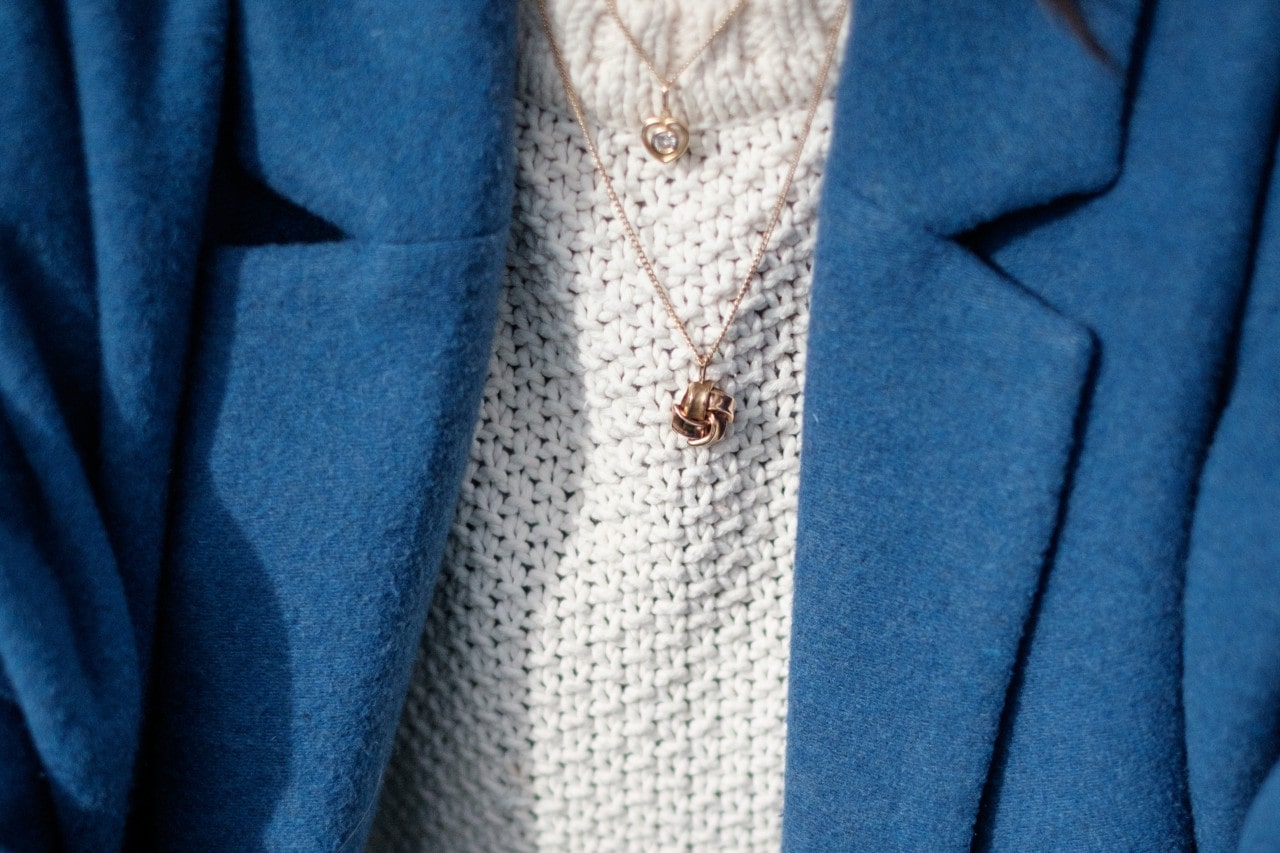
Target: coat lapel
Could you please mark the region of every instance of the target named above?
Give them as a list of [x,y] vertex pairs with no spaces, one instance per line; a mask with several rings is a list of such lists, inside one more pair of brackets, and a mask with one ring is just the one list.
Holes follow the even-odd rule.
[[969,845],[1020,640],[1053,544],[1095,353],[1091,333],[967,250],[954,236],[998,217],[1105,188],[1117,173],[1122,148],[1126,73],[1140,0],[1085,9],[1091,28],[1116,61],[1113,68],[1091,57],[1060,22],[1031,0],[983,4],[859,0],[841,76],[833,140],[824,184],[811,306],[790,667],[784,849],[957,849]]

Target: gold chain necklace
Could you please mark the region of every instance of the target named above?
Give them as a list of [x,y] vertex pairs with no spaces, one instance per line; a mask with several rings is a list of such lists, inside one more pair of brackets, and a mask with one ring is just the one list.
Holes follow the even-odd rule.
[[669,76],[659,73],[652,59],[622,18],[617,7],[616,0],[605,0],[608,10],[628,41],[659,86],[661,98],[661,114],[646,118],[641,131],[642,144],[651,156],[663,163],[670,163],[682,156],[688,149],[690,134],[687,122],[677,119],[670,111],[669,95],[681,75],[700,57],[744,7],[748,0],[739,0],[696,51]]
[[697,347],[675,308],[667,290],[660,281],[625,211],[587,126],[580,100],[569,75],[566,63],[555,39],[545,0],[537,0],[540,18],[550,46],[554,62],[563,82],[568,100],[611,202],[620,219],[641,266],[654,287],[668,315],[693,353],[699,369],[698,378],[691,383],[672,410],[672,428],[695,446],[710,445],[723,439],[734,416],[734,399],[706,377],[708,366],[718,351],[754,278],[780,216],[813,122],[830,69],[848,4],[842,4],[841,12],[828,35],[825,55],[818,81],[810,97],[802,131],[782,186],[748,271],[734,298],[728,316],[714,342],[704,353]]

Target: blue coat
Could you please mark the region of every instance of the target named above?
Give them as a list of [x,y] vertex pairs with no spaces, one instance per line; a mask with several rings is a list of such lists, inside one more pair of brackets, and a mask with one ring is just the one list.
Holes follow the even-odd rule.
[[[1035,0],[858,0],[822,189],[805,392],[783,827],[787,850],[1280,850],[1280,185],[1274,166],[1280,103],[1280,4],[1271,0],[1083,0],[1084,16],[1111,59],[1102,62]],[[8,0],[0,5],[0,711],[0,849],[358,850],[367,832],[475,425],[495,317],[513,192],[514,3],[495,0],[398,0],[228,4],[222,0]]]

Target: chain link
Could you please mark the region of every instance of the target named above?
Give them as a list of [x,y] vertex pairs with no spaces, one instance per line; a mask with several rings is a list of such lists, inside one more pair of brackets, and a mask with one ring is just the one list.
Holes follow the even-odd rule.
[[572,83],[565,60],[556,42],[545,0],[538,0],[539,13],[551,50],[554,63],[562,79],[571,108],[604,183],[606,192],[623,225],[641,266],[654,287],[667,313],[694,355],[702,377],[718,351],[751,285],[778,222],[808,137],[831,67],[838,39],[849,4],[842,3],[841,11],[828,36],[825,55],[818,82],[810,96],[802,132],[791,160],[784,181],[749,269],[731,305],[730,312],[713,344],[704,353],[699,350],[679,316],[665,287],[660,281],[625,211],[602,159],[588,129],[580,99]]

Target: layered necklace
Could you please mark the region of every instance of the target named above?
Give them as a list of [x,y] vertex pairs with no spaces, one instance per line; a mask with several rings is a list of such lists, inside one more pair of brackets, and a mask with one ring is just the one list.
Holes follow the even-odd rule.
[[[698,368],[696,377],[672,407],[671,427],[694,447],[714,444],[723,439],[734,416],[734,399],[707,376],[708,368],[718,352],[755,277],[783,209],[828,78],[848,4],[842,4],[841,12],[829,31],[818,80],[811,94],[801,132],[780,190],[759,243],[718,335],[705,351],[696,345],[675,308],[667,289],[661,282],[624,208],[586,123],[583,107],[555,37],[545,0],[538,0],[538,9],[556,68],[562,80],[569,103],[612,205],[622,224],[639,263],[680,335],[693,353]],[[678,69],[676,77],[704,50],[744,4],[740,1],[695,56]],[[677,137],[678,157],[688,146],[688,130],[681,124],[684,133],[683,142]],[[623,28],[634,47],[645,55],[624,24]],[[606,1],[617,18],[615,0]]]

